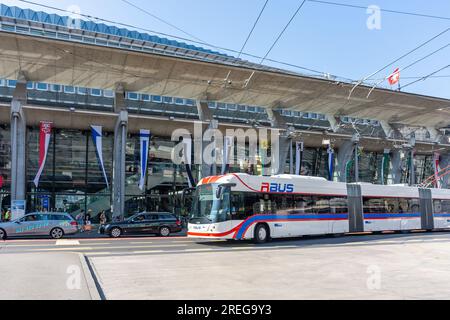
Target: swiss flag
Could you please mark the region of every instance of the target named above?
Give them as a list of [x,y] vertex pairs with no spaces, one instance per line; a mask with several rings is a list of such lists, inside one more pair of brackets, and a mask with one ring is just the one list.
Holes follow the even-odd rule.
[[400,74],[399,69],[398,67],[388,78],[388,81],[390,85],[393,85],[399,82],[400,78]]
[[3,186],[3,177],[4,176],[0,175],[0,188],[4,187]]

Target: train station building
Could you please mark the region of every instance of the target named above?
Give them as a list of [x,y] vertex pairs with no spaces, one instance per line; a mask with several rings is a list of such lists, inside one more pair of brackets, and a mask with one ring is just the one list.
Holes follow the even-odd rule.
[[[355,83],[328,76],[312,76],[253,63],[215,51],[127,29],[40,12],[1,5],[0,26],[0,200],[2,209],[9,208],[14,201],[25,200],[27,212],[43,209],[65,211],[73,214],[91,209],[94,216],[104,210],[114,216],[123,217],[144,210],[186,214],[188,208],[183,208],[180,195],[190,183],[186,165],[173,163],[173,150],[179,141],[172,141],[172,133],[179,128],[194,132],[195,123],[205,130],[212,127],[225,133],[227,129],[267,129],[279,133],[280,146],[276,151],[277,164],[266,168],[259,154],[254,164],[234,154],[234,161],[226,172],[243,172],[256,175],[297,174],[324,177],[333,181],[420,185],[427,187],[450,188],[450,177],[447,173],[450,163],[450,100],[377,88],[371,92],[371,86],[362,82],[353,90]],[[194,182],[206,176],[221,174],[223,167],[192,163],[191,170]],[[149,147],[145,154],[144,179],[142,184],[142,130],[150,130]],[[190,157],[195,157],[193,147]]]

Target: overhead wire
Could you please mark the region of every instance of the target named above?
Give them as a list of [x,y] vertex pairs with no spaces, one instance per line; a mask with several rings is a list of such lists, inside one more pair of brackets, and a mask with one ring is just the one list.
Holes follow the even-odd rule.
[[[381,13],[382,12],[398,14],[414,16],[427,18],[443,20],[450,20],[450,17],[441,16],[425,14],[413,12],[409,12],[397,10],[393,10],[380,8]],[[337,6],[353,8],[362,9],[367,10],[367,6],[358,5],[354,5],[345,3],[341,3],[329,1],[315,0],[308,0],[308,2],[320,4],[330,5]]]

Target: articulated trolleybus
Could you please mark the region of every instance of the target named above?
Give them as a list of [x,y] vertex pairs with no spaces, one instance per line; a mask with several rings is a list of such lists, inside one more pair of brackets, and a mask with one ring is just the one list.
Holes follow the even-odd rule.
[[296,237],[307,235],[330,235],[361,232],[428,230],[446,229],[450,227],[450,190],[438,189],[425,189],[396,185],[375,185],[367,183],[348,184],[328,181],[323,178],[288,175],[280,175],[269,177],[240,174],[230,174],[222,176],[215,176],[202,179],[196,188],[188,228],[188,237],[245,240],[252,239],[260,244],[273,238]]

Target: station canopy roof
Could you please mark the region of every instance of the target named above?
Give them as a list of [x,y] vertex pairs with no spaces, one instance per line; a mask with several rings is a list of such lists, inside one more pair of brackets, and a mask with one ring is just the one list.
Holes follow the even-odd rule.
[[354,84],[336,80],[327,80],[251,63],[212,51],[156,37],[151,38],[121,29],[110,27],[109,34],[105,31],[107,26],[101,24],[102,29],[94,24],[84,24],[85,28],[71,29],[57,23],[66,23],[55,15],[37,14],[33,11],[9,7],[2,5],[0,19],[0,78],[16,79],[22,71],[30,81],[104,89],[115,89],[119,83],[128,91],[149,93],[157,95],[177,96],[186,98],[300,111],[378,120],[393,124],[439,128],[450,127],[450,100],[377,88],[367,97],[371,87],[364,85],[358,86],[349,98],[349,93]]

